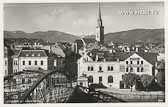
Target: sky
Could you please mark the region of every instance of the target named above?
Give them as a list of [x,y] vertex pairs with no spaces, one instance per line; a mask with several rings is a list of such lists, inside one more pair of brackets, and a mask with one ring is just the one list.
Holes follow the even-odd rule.
[[[5,3],[4,6],[4,30],[14,31],[19,30],[29,33],[40,31],[46,31],[53,30],[60,31],[76,35],[78,36],[95,34],[96,30],[97,21],[98,15],[98,3]],[[111,2],[107,3],[100,3],[101,9],[102,21],[103,19],[104,32],[107,33],[123,31],[134,29],[158,29],[164,27],[164,2],[129,2],[131,3],[125,2]]]

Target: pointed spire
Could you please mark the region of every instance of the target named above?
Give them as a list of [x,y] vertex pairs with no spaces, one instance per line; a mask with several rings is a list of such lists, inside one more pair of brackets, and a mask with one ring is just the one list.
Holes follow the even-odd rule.
[[101,13],[100,2],[98,2],[98,18],[97,22],[98,26],[102,26],[102,22]]
[[100,5],[100,1],[99,3],[99,20],[101,20],[101,12]]

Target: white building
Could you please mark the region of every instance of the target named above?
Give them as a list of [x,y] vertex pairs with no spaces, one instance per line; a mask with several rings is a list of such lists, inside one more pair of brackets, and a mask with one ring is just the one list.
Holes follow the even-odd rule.
[[13,73],[18,72],[25,70],[40,70],[38,69],[47,70],[48,68],[48,57],[45,51],[43,50],[20,50],[20,52],[17,52],[19,53],[13,56]]
[[99,52],[94,51],[94,53],[90,54],[91,53],[84,54],[78,61],[78,78],[80,78],[80,81],[78,81],[78,85],[86,84],[86,80],[84,84],[83,82],[82,84],[81,77],[86,76],[84,77],[88,78],[88,82],[89,84],[96,83],[96,84],[101,83],[107,87],[119,88],[123,88],[122,81],[122,75],[123,75],[130,72],[133,73],[140,75],[145,74],[151,75],[155,75],[155,70],[154,68],[156,60],[157,62],[157,58],[156,54],[150,53],[138,53],[134,52],[126,53],[117,53],[114,55],[107,52]]

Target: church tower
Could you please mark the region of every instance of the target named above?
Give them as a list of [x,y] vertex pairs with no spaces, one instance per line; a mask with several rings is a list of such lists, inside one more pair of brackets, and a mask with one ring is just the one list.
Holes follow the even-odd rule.
[[104,44],[104,27],[102,22],[101,15],[100,3],[99,2],[99,6],[98,9],[99,7],[98,16],[96,30],[96,41],[97,41],[102,44]]

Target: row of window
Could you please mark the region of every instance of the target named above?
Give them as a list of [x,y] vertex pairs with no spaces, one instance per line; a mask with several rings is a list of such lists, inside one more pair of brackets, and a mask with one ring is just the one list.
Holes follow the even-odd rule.
[[[144,70],[144,68],[142,67],[137,67],[137,72],[143,72]],[[130,67],[130,72],[133,72],[133,67]],[[127,72],[129,72],[129,68],[127,66],[126,71]]]
[[[133,61],[130,61],[130,64],[133,64]],[[137,64],[140,64],[140,61],[137,61]],[[126,60],[126,64],[129,64],[128,60],[127,62]],[[143,61],[141,61],[141,64],[143,64]]]
[[[108,83],[113,83],[113,76],[108,76],[108,81],[107,79]],[[91,83],[93,83],[93,76],[89,76],[88,78],[88,82]],[[99,76],[99,82],[102,82],[103,80],[102,76]]]
[[[33,61],[28,61],[28,65],[32,65],[32,63]],[[34,66],[35,65],[38,65],[38,61],[34,61]],[[40,65],[43,65],[43,61],[40,61]],[[25,61],[24,62],[23,60],[22,65],[25,65]]]
[[[113,71],[114,70],[113,66],[108,66],[107,69],[109,71]],[[88,71],[94,71],[94,70],[93,66],[88,66]],[[99,66],[99,71],[102,71],[102,66]]]

